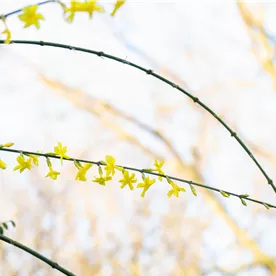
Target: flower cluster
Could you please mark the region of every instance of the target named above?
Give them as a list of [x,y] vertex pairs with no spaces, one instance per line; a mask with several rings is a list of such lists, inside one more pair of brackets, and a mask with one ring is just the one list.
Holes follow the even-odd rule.
[[75,13],[80,12],[86,12],[89,14],[89,18],[91,19],[94,12],[98,12],[102,13],[105,11],[103,7],[97,4],[97,1],[87,1],[83,2],[77,1],[71,1],[71,5],[70,6],[65,8],[65,14],[69,13],[69,16],[65,19],[69,22],[72,22],[75,16]]
[[[100,5],[98,4],[96,0],[90,1],[71,1],[68,6],[61,1],[53,1],[58,4],[62,7],[64,13],[64,17],[67,22],[72,22],[74,18],[76,13],[80,13],[87,12],[89,15],[90,20],[94,12],[104,13],[105,9]],[[40,28],[40,23],[45,20],[44,16],[38,12],[39,5],[46,4],[46,2],[44,3],[37,4],[35,5],[27,6],[22,9],[15,12],[12,14],[19,12],[18,18],[24,23],[24,29],[33,25],[38,29]],[[11,41],[11,32],[7,25],[7,19],[5,15],[0,15],[0,19],[1,19],[4,25],[4,31],[2,31],[2,34],[5,35],[5,43],[9,44]],[[124,0],[117,0],[114,5],[112,12],[110,14],[112,17],[116,14],[118,10],[126,1]]]
[[[193,195],[197,197],[197,192],[194,185],[220,193],[223,197],[228,198],[231,196],[237,197],[245,207],[247,205],[247,201],[249,201],[261,204],[267,209],[276,208],[276,206],[257,200],[253,199],[247,194],[236,194],[194,182],[166,175],[163,170],[164,160],[154,160],[153,168],[140,169],[117,165],[114,157],[110,155],[106,155],[105,160],[97,161],[99,162],[93,161],[81,160],[72,158],[67,155],[67,147],[60,142],[58,142],[57,146],[54,147],[54,151],[48,153],[20,151],[21,150],[10,149],[15,143],[10,143],[0,144],[0,152],[2,151],[18,153],[16,166],[14,167],[14,171],[19,170],[20,174],[26,170],[31,170],[33,166],[38,166],[40,157],[46,158],[46,162],[49,170],[45,177],[53,180],[57,180],[61,172],[56,171],[53,167],[50,159],[60,159],[62,165],[64,160],[73,162],[77,170],[75,180],[84,182],[88,180],[87,173],[96,164],[98,168],[98,175],[94,177],[93,182],[106,187],[108,181],[112,180],[117,171],[121,174],[121,179],[117,181],[121,183],[120,188],[123,189],[127,186],[132,192],[135,188],[142,189],[141,197],[144,197],[150,188],[156,183],[157,179],[161,182],[165,178],[170,188],[167,193],[168,197],[179,197],[179,192],[187,192],[184,188],[175,183],[174,180],[187,183],[189,186]],[[0,157],[0,169],[4,171],[7,167],[5,162]],[[141,181],[137,181],[137,171],[141,176]],[[151,179],[150,175],[156,177]]]
[[[150,178],[149,176],[145,177],[145,173],[152,174],[159,177],[158,178],[161,182],[164,176],[171,188],[168,193],[169,197],[173,196],[179,197],[179,192],[185,192],[185,189],[180,187],[164,174],[162,168],[164,164],[164,160],[160,161],[156,160],[154,162],[154,168],[145,169],[139,170],[116,165],[116,161],[114,157],[110,155],[106,155],[105,160],[97,162],[87,161],[82,161],[70,158],[67,154],[67,147],[60,142],[58,142],[57,146],[54,147],[54,151],[46,154],[43,154],[39,152],[35,153],[24,152],[13,150],[13,152],[19,152],[17,159],[17,164],[14,168],[14,171],[19,170],[20,174],[26,170],[31,170],[33,166],[39,166],[39,157],[45,157],[49,171],[45,177],[49,177],[53,180],[57,180],[60,173],[54,169],[51,162],[51,158],[59,158],[62,166],[64,160],[73,161],[77,170],[75,180],[80,181],[87,181],[87,172],[91,169],[94,164],[98,166],[98,175],[91,181],[100,184],[98,185],[106,186],[107,182],[111,181],[116,172],[116,171],[121,173],[121,178],[119,181],[121,190],[126,187],[133,191],[137,182],[136,188],[142,189],[141,197],[144,197],[146,193],[152,185],[156,183],[156,179]],[[14,145],[12,143],[8,143],[0,145],[0,149],[6,149]],[[141,173],[142,179],[138,184],[137,176],[133,171],[131,174],[130,169],[140,173]],[[0,159],[0,169],[6,169],[6,165],[4,161]]]

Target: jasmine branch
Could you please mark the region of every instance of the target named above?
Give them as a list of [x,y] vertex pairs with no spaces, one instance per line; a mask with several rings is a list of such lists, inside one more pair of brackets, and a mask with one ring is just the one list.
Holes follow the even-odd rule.
[[[116,165],[126,170],[137,172],[148,175],[159,176],[166,179],[169,178],[169,179],[177,181],[188,184],[191,186],[195,186],[210,190],[221,194],[226,197],[232,196],[240,199],[243,205],[246,205],[245,201],[250,201],[265,206],[267,209],[272,208],[276,208],[276,206],[272,205],[272,204],[257,200],[249,197],[249,195],[239,194],[234,193],[223,190],[210,186],[202,184],[188,180],[183,179],[172,176],[160,174],[146,169],[142,169],[126,166],[120,165]],[[60,159],[60,156],[55,155],[47,153],[41,153],[21,150],[6,148],[0,148],[0,151],[3,151],[15,153],[27,155],[34,155],[43,157],[47,158]],[[74,158],[63,158],[63,160],[74,162],[78,161],[77,162],[89,164],[93,164],[99,166],[99,167],[105,165],[100,161],[96,161],[86,160]]]
[[[139,70],[145,72],[145,73],[154,77],[178,90],[187,96],[213,116],[230,134],[240,145],[257,166],[263,175],[266,179],[268,183],[273,189],[276,194],[276,188],[272,180],[250,150],[242,140],[237,134],[237,133],[232,130],[225,121],[220,118],[212,109],[199,100],[201,99],[194,96],[173,82],[165,78],[158,74],[153,72],[153,70],[145,68],[137,64],[115,56],[107,54],[102,51],[97,51],[70,45],[56,43],[50,42],[39,41],[27,40],[12,40],[10,44],[24,44],[40,46],[44,46],[60,48],[64,49],[73,50],[90,54],[96,55],[100,57],[104,57],[121,63],[126,64]],[[5,40],[0,40],[0,44],[5,44]]]

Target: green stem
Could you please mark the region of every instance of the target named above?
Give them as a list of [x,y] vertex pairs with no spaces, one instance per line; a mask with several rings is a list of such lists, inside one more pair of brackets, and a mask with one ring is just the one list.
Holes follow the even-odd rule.
[[[274,184],[272,179],[268,176],[266,172],[254,156],[253,154],[237,134],[210,108],[207,106],[196,97],[191,94],[182,88],[178,85],[167,79],[158,74],[154,73],[151,69],[147,69],[143,67],[131,62],[121,58],[105,53],[101,51],[97,51],[70,45],[48,42],[41,41],[23,40],[12,40],[10,44],[27,44],[32,45],[53,47],[67,49],[91,54],[96,55],[100,57],[105,57],[112,60],[128,65],[144,72],[168,84],[174,88],[178,90],[187,96],[213,116],[221,124],[240,145],[254,162],[273,189],[276,194],[276,188]],[[5,40],[0,40],[0,44],[5,44]]]
[[59,271],[65,275],[72,276],[76,276],[76,275],[65,269],[55,262],[54,262],[47,258],[35,251],[24,245],[9,238],[3,235],[0,235],[0,240],[1,240],[14,246],[17,247],[26,252],[41,260],[41,261],[46,263],[54,269],[58,270]]
[[[117,165],[118,166],[127,170],[134,171],[150,175],[159,176],[166,179],[167,177],[170,179],[191,185],[197,186],[206,189],[211,190],[215,192],[221,193],[223,192],[235,197],[239,198],[241,201],[241,199],[249,201],[276,209],[276,206],[273,205],[268,203],[251,198],[247,196],[246,197],[242,194],[237,194],[216,188],[206,185],[191,181],[171,176],[159,174],[145,169],[140,169],[132,167]],[[3,151],[15,153],[27,155],[32,155],[41,156],[47,158],[61,159],[59,158],[61,157],[53,155],[49,154],[20,150],[8,148],[0,148],[0,151]],[[74,158],[63,158],[63,160],[74,162],[75,161],[85,163],[94,164],[100,166],[104,164],[100,161],[92,161]]]

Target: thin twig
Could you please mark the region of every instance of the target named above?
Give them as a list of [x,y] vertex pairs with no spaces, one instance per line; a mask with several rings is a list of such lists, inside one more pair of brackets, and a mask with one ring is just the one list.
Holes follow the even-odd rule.
[[[24,8],[19,8],[21,9],[18,9],[3,15],[1,15],[2,18],[6,18],[15,14],[22,12]],[[30,5],[27,6],[34,6],[32,5],[40,6],[50,3],[55,3],[59,1],[53,0],[49,0],[45,1],[37,3]]]
[[[211,108],[207,106],[196,97],[191,94],[182,88],[178,85],[162,76],[153,72],[153,70],[145,68],[136,64],[121,58],[108,54],[107,54],[102,51],[97,51],[70,45],[50,42],[41,41],[25,40],[12,40],[10,44],[23,44],[44,46],[60,48],[83,52],[99,56],[100,57],[105,57],[112,60],[128,65],[144,72],[168,84],[174,88],[180,91],[191,99],[198,104],[215,118],[221,124],[240,145],[245,151],[253,161],[262,173],[266,179],[268,183],[273,189],[276,194],[276,188],[274,184],[272,179],[268,176],[266,172],[254,156],[253,154],[238,135],[223,121]],[[5,44],[5,40],[0,40],[0,44]]]
[[[237,194],[209,186],[188,180],[183,179],[172,176],[166,175],[164,175],[150,171],[146,169],[140,169],[132,167],[120,165],[116,165],[126,170],[127,170],[139,172],[143,174],[147,174],[156,176],[160,176],[163,178],[167,178],[184,183],[191,185],[197,186],[202,188],[214,191],[222,194],[224,193],[238,198],[243,201],[244,200],[250,201],[259,204],[263,205],[266,207],[275,208],[276,210],[276,206],[273,205],[265,202],[250,198],[248,195],[238,194]],[[8,148],[0,148],[0,151],[4,151],[9,152],[23,154],[29,156],[27,155],[32,155],[41,156],[47,158],[61,159],[60,158],[60,157],[56,155],[49,153],[44,153],[27,151]],[[96,161],[86,160],[74,158],[63,158],[63,160],[72,161],[72,162],[76,161],[84,163],[94,164],[95,165],[100,166],[105,165],[100,161]]]
[[46,263],[54,269],[58,270],[59,271],[65,275],[72,276],[76,276],[76,275],[62,267],[58,264],[57,263],[52,261],[39,253],[24,245],[9,238],[3,235],[0,235],[0,240],[1,240],[14,246],[19,248],[24,251],[32,255],[37,258]]

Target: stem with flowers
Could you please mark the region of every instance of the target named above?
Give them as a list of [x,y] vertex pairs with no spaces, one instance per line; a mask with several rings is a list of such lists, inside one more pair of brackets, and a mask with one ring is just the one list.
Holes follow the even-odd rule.
[[[137,181],[137,177],[135,173],[141,173],[141,181],[136,188],[143,188],[141,195],[143,198],[148,190],[156,181],[156,179],[150,179],[148,175],[157,176],[159,181],[166,180],[170,187],[170,189],[167,193],[168,197],[174,196],[179,197],[179,192],[183,192],[187,191],[183,187],[179,187],[174,181],[188,184],[193,194],[197,197],[197,192],[194,186],[200,187],[206,189],[216,192],[227,198],[231,196],[238,198],[244,206],[247,206],[246,200],[254,203],[263,205],[266,209],[275,208],[275,205],[251,198],[248,194],[238,194],[223,190],[217,188],[192,181],[168,175],[163,172],[164,160],[154,160],[154,168],[141,168],[143,169],[121,165],[117,165],[114,157],[109,155],[105,156],[105,161],[95,161],[72,158],[67,155],[67,147],[63,146],[60,141],[54,149],[54,152],[46,153],[37,152],[14,149],[9,148],[14,145],[11,143],[0,145],[0,151],[4,151],[12,153],[16,153],[20,154],[17,158],[18,165],[14,167],[14,170],[19,170],[21,174],[26,169],[31,171],[33,165],[38,166],[39,162],[38,157],[45,157],[50,172],[45,176],[57,181],[57,177],[61,174],[53,169],[50,159],[60,159],[62,164],[64,160],[73,162],[78,171],[77,172],[75,180],[83,181],[87,181],[86,173],[95,164],[98,168],[98,176],[93,178],[95,179],[91,181],[106,187],[106,182],[111,181],[116,171],[120,171],[122,174],[122,179],[118,181],[122,183],[121,188],[128,186],[130,190],[134,190],[134,185]],[[2,168],[6,169],[6,164],[2,160]],[[129,171],[134,172],[130,176]],[[102,166],[106,172],[103,173]]]
[[[50,42],[41,41],[25,40],[13,40],[9,42],[12,44],[26,44],[40,46],[45,46],[65,49],[77,51],[94,55],[98,56],[103,58],[103,57],[128,65],[146,73],[146,74],[150,75],[159,80],[168,84],[182,93],[187,96],[213,116],[230,134],[239,144],[253,161],[261,172],[267,181],[267,183],[271,186],[276,194],[276,188],[272,179],[268,175],[264,168],[263,168],[250,149],[246,145],[243,141],[234,130],[209,107],[203,103],[200,99],[194,96],[178,85],[164,77],[158,74],[153,72],[153,70],[143,67],[135,63],[128,61],[125,59],[99,51],[89,49],[70,45]],[[0,44],[4,44],[5,42],[4,40],[0,40]]]

